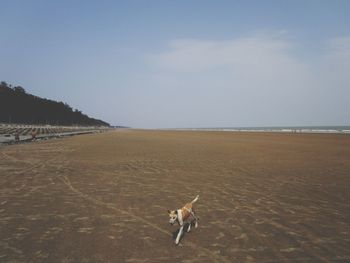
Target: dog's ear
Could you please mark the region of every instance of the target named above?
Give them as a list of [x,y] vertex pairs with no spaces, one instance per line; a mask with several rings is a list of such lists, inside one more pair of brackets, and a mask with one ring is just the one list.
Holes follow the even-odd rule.
[[171,211],[169,210],[167,210],[168,214],[171,214]]

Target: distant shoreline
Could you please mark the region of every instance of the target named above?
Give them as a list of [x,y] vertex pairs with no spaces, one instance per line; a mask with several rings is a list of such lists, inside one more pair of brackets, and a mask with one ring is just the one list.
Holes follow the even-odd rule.
[[350,126],[302,126],[298,127],[235,127],[226,127],[204,128],[182,128],[162,129],[159,130],[173,130],[194,131],[213,131],[236,132],[261,132],[284,133],[301,133],[324,134],[350,134]]

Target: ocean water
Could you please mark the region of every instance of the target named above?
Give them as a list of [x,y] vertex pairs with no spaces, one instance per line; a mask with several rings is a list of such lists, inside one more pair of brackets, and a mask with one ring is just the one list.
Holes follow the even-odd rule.
[[215,131],[222,131],[243,132],[274,132],[297,133],[339,133],[350,134],[350,126],[290,126],[292,127],[284,126],[279,127],[221,127],[199,128],[192,128],[176,129],[179,130],[192,130]]

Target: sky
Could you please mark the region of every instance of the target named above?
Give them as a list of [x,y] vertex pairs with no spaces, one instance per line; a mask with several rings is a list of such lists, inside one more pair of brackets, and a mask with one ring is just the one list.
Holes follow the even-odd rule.
[[90,116],[105,120],[111,124],[140,128],[236,127],[344,125],[350,125],[350,1],[342,0],[214,1],[199,0],[153,1],[130,0],[126,1],[68,1],[0,0],[0,80],[24,87],[28,92],[38,96],[65,102]]

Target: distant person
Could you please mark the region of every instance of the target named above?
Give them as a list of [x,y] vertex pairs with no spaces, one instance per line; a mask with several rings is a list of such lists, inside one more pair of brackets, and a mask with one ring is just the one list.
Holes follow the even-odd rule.
[[35,130],[34,129],[31,133],[32,139],[31,137],[32,141],[36,140],[37,131]]
[[16,132],[15,135],[15,142],[19,142],[20,141],[19,132]]

